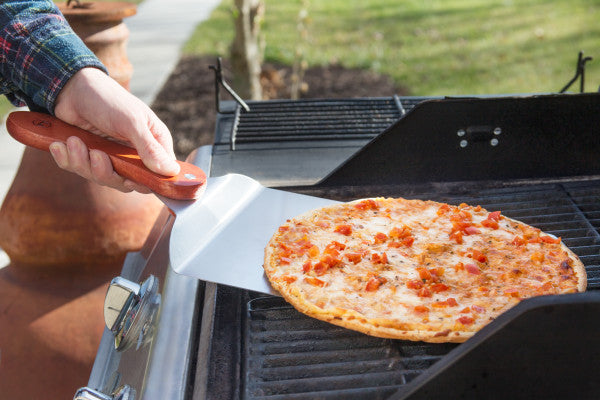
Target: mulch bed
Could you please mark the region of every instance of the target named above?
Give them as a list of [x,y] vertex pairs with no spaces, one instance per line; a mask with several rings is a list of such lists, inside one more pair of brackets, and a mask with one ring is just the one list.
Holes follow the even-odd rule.
[[[214,88],[214,73],[208,67],[216,64],[216,56],[183,56],[152,104],[152,108],[170,129],[174,139],[175,150],[178,158],[183,159],[193,150],[199,146],[213,143],[216,110]],[[391,78],[361,69],[350,69],[337,65],[320,66],[306,69],[303,81],[305,91],[301,94],[301,98],[341,98],[364,97],[382,97],[407,93],[404,89],[395,86]],[[290,78],[293,70],[289,66],[264,64],[261,80],[266,97],[270,99],[290,99]],[[224,78],[231,83],[231,77],[228,71],[228,64],[224,60]],[[222,99],[228,98],[223,94]]]

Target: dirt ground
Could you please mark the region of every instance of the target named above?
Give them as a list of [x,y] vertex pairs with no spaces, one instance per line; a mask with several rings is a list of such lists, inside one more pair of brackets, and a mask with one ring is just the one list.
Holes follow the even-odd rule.
[[[170,129],[174,139],[176,155],[182,160],[197,146],[213,143],[216,110],[215,101],[214,74],[209,65],[216,65],[216,56],[187,56],[182,58],[155,99],[152,108]],[[335,64],[323,67],[312,67],[306,70],[303,81],[305,91],[301,94],[301,98],[341,98],[364,97],[382,97],[397,94],[406,94],[406,90],[395,86],[391,78],[360,69],[348,69]],[[264,64],[261,80],[266,99],[289,99],[292,68],[287,66]],[[224,79],[231,83],[231,76],[228,72],[228,63],[223,61]],[[228,98],[223,94],[222,99]]]

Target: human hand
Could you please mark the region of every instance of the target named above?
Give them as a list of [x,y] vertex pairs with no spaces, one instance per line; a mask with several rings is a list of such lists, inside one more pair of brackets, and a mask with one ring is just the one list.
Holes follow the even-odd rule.
[[[93,68],[83,68],[71,77],[58,96],[55,105],[54,114],[61,120],[89,131],[134,147],[145,165],[156,173],[168,176],[176,175],[180,168],[175,159],[171,135],[168,129],[149,107],[100,70]],[[106,153],[98,150],[88,150],[85,144],[79,138],[71,137],[64,143],[57,142],[50,145],[50,151],[58,166],[95,182],[127,192],[133,190],[149,194],[148,189],[118,175],[113,169],[110,159]]]

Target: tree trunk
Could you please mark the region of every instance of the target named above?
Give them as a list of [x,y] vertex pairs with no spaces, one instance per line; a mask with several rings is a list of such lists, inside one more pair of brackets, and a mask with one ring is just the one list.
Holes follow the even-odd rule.
[[235,37],[231,49],[231,60],[234,77],[233,86],[236,91],[242,98],[256,100],[262,99],[262,90],[260,82],[261,67],[263,56],[259,40],[260,30],[260,26],[264,12],[264,4],[262,0],[235,0]]

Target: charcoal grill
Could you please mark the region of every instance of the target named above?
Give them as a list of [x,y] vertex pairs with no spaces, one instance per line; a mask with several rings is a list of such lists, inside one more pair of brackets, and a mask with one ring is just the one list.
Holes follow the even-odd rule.
[[[127,350],[114,351],[114,335],[106,329],[88,385],[76,394],[81,398],[203,399],[381,399],[464,398],[594,398],[600,388],[600,141],[597,134],[600,123],[600,93],[466,98],[431,98],[399,97],[359,99],[250,102],[248,112],[234,102],[220,103],[214,145],[200,148],[189,158],[212,176],[233,172],[247,174],[264,184],[291,191],[340,200],[347,200],[374,195],[429,199],[457,204],[463,202],[498,211],[560,237],[582,259],[588,274],[588,293],[560,296],[546,296],[522,301],[463,344],[435,344],[374,338],[301,315],[280,298],[200,281],[173,273],[168,264],[168,241],[172,217],[165,211],[159,218],[142,251],[128,255],[121,277],[115,279],[122,304],[137,304],[148,296],[153,304],[162,302],[155,329],[143,325]],[[149,293],[133,283],[143,281],[151,274],[160,282],[157,293]]]

